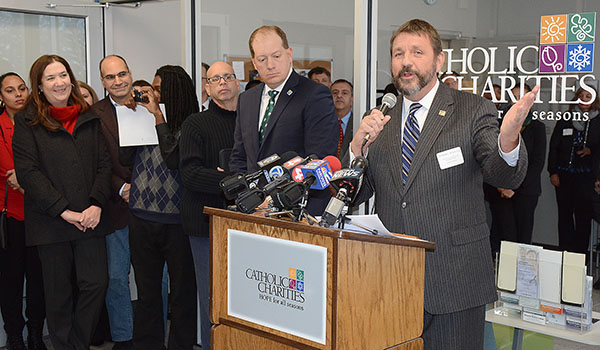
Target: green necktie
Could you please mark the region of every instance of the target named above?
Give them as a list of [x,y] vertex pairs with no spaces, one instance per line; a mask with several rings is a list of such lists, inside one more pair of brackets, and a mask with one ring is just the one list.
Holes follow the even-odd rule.
[[270,97],[267,108],[266,108],[264,116],[259,130],[259,143],[262,143],[263,139],[269,119],[270,116],[274,108],[275,103],[275,99],[278,93],[278,91],[274,90],[272,90],[268,92],[268,93]]

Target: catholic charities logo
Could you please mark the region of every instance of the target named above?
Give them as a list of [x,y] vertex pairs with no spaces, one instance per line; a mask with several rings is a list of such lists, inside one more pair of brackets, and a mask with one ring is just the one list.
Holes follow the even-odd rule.
[[289,267],[287,276],[259,270],[247,268],[245,273],[246,278],[257,282],[256,287],[259,293],[257,299],[277,304],[282,306],[304,311],[304,306],[300,305],[305,303],[305,275],[304,270]]
[[540,33],[539,64],[539,73],[589,73],[593,72],[596,13],[581,13],[579,14],[566,14],[546,16],[541,16]]

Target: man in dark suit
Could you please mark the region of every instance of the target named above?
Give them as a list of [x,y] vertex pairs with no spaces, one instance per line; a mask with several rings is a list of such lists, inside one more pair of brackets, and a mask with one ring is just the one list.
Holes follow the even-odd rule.
[[499,134],[496,119],[496,110],[492,104],[473,94],[453,90],[440,83],[436,77],[444,62],[439,34],[430,24],[421,20],[410,20],[397,30],[391,39],[392,72],[393,80],[402,97],[386,117],[376,109],[364,118],[351,143],[351,154],[360,156],[364,138],[368,133],[371,138],[367,141],[369,165],[365,182],[360,194],[361,201],[375,193],[378,215],[388,229],[394,232],[411,234],[436,243],[435,251],[426,255],[425,275],[424,334],[425,349],[483,349],[485,304],[496,299],[494,279],[482,187],[483,180],[498,187],[515,188],[523,180],[527,166],[527,155],[524,145],[520,144],[519,131],[538,89],[527,95],[508,112]]
[[92,109],[100,116],[102,130],[106,141],[106,145],[110,155],[112,168],[112,192],[107,209],[114,223],[114,232],[106,236],[109,279],[109,286],[107,291],[106,302],[109,318],[112,339],[115,343],[114,349],[130,349],[133,329],[133,311],[130,299],[129,278],[130,265],[129,234],[128,228],[129,218],[129,211],[128,206],[131,175],[131,168],[122,166],[119,161],[119,137],[115,105],[123,105],[131,98],[132,82],[132,76],[125,60],[121,56],[112,55],[104,58],[100,63],[100,73],[103,85],[109,95],[93,105]]
[[[320,158],[336,154],[338,142],[338,127],[330,91],[323,85],[316,83],[297,74],[292,68],[292,49],[289,47],[285,33],[277,26],[261,26],[250,35],[249,44],[252,62],[264,83],[257,86],[241,94],[239,98],[235,133],[234,137],[235,141],[229,165],[232,172],[252,172],[258,169],[257,162],[275,153],[281,155],[288,151],[296,151],[301,157],[315,154]],[[308,211],[314,215],[321,215],[329,199],[329,191],[311,191],[308,204]]]
[[341,138],[338,144],[338,152],[337,156],[340,160],[344,158],[349,148],[349,146],[353,136],[353,116],[352,112],[353,98],[353,85],[348,81],[344,79],[337,79],[331,86],[331,92],[333,97],[335,110],[338,120],[338,127]]

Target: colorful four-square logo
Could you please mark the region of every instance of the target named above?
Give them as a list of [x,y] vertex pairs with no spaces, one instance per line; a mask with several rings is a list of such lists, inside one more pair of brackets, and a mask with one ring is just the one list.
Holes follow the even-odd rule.
[[540,28],[539,73],[558,73],[571,72],[576,73],[593,72],[593,67],[596,13],[581,13],[579,14],[569,14],[546,16],[541,17]]
[[304,292],[304,271],[299,269],[293,268],[289,268],[289,272],[288,277],[289,277],[289,281],[288,288],[293,289]]

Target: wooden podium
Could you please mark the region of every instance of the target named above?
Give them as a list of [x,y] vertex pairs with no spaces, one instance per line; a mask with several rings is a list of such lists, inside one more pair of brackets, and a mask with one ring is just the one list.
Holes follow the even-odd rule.
[[[398,237],[387,237],[362,234],[252,215],[205,207],[204,212],[211,216],[210,257],[211,264],[210,307],[210,316],[212,324],[212,349],[389,349],[413,350],[424,348],[421,337],[423,324],[425,251],[435,249],[435,244],[427,241]],[[326,296],[326,344],[322,344],[297,336],[229,315],[228,310],[228,271],[227,250],[228,228],[255,234],[319,246],[327,248]]]

